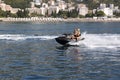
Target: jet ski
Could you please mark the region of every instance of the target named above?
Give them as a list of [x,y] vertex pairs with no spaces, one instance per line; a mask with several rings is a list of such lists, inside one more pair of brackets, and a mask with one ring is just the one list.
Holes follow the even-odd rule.
[[55,37],[56,42],[57,42],[62,45],[71,45],[68,43],[72,42],[76,43],[76,42],[86,39],[84,38],[80,38],[80,40],[76,41],[75,39],[71,39],[69,36],[71,35],[69,34],[63,34],[63,35],[56,38]]

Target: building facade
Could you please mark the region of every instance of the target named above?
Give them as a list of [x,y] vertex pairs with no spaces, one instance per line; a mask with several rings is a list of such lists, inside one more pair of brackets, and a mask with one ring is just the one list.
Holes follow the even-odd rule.
[[109,6],[106,6],[106,4],[102,4],[104,3],[100,4],[100,6],[96,9],[93,10],[93,14],[94,13],[97,11],[103,11],[104,12],[106,16],[110,16],[110,17],[114,16],[113,13],[115,12],[119,12],[119,11],[118,7],[115,7],[114,4],[109,4]]
[[87,8],[85,4],[78,4],[77,7],[78,12],[79,10],[79,15],[81,15],[86,16],[84,15],[88,14],[88,6]]

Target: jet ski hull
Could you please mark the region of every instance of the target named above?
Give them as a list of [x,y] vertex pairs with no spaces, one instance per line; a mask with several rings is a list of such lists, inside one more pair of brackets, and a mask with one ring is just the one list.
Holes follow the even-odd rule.
[[67,38],[63,36],[62,37],[58,37],[54,39],[60,44],[63,45],[67,45],[68,42],[70,42],[70,39]]
[[73,41],[76,45],[76,43],[85,39],[86,38],[81,38],[80,40],[76,42],[75,40],[72,40],[68,38],[66,36],[62,36],[55,38],[56,42],[57,42],[62,45],[72,45],[68,43],[72,42],[73,45]]

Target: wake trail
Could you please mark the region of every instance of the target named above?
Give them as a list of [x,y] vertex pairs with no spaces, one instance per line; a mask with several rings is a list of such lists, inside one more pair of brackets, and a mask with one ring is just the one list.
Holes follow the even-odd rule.
[[0,35],[0,40],[10,40],[17,41],[22,40],[35,39],[44,40],[48,40],[56,38],[58,36],[51,36],[47,35],[39,36],[31,35],[17,34],[4,34]]
[[[109,48],[120,48],[120,34],[92,34],[82,33],[82,37],[85,38],[85,39],[74,44],[77,45],[75,44],[79,45],[83,45],[89,48],[98,48],[102,47]],[[50,40],[54,39],[60,35],[41,35],[43,36],[36,35],[38,36],[34,35],[30,35],[18,34],[0,34],[0,40],[4,40],[5,41],[10,40],[15,41],[26,40],[30,40],[28,39],[33,40]],[[70,43],[73,44],[75,43]]]
[[85,34],[81,37],[84,37],[86,39],[78,43],[83,44],[86,46],[90,48],[97,48],[101,47],[110,48],[118,48],[119,47],[120,49],[120,34]]

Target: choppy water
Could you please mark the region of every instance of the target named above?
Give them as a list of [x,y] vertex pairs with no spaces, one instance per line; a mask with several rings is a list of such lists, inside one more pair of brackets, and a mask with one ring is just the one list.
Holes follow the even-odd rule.
[[[44,24],[36,23],[7,23],[1,22],[0,25],[0,80],[119,80],[120,78],[120,23],[55,23],[57,24],[53,23],[52,24],[48,23]],[[75,27],[80,27],[82,33],[82,37],[86,39],[76,44],[79,44],[79,46],[72,46],[68,47],[62,46],[55,41],[54,39],[64,33],[71,33]]]

